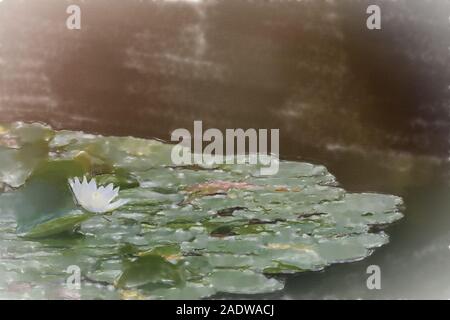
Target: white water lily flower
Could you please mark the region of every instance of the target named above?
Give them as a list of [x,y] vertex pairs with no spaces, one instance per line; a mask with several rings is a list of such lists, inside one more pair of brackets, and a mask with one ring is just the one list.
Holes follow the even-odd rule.
[[129,201],[125,199],[121,199],[111,203],[118,195],[119,187],[115,188],[112,183],[106,186],[97,186],[95,178],[88,182],[85,175],[82,182],[76,177],[68,180],[70,186],[75,196],[77,203],[87,211],[95,213],[104,213],[113,211]]

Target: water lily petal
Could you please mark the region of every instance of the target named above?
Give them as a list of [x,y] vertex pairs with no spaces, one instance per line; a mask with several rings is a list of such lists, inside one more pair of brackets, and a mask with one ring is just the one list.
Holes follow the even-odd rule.
[[80,182],[78,178],[76,177],[73,179],[69,179],[69,184],[74,194],[76,199],[80,198],[81,194],[80,192],[81,190],[80,186]]
[[94,192],[97,191],[97,187],[95,179],[91,179],[89,183],[88,184],[89,188],[88,188],[90,192]]
[[105,189],[106,190],[110,192],[113,191],[114,187],[113,183],[111,183],[107,185]]
[[108,203],[114,200],[118,195],[117,193],[112,190],[111,191],[105,190],[104,193],[105,198],[107,199]]
[[129,202],[129,200],[127,199],[120,199],[114,202],[109,204],[108,206],[108,210],[105,212],[110,212],[115,210],[121,206],[122,206]]

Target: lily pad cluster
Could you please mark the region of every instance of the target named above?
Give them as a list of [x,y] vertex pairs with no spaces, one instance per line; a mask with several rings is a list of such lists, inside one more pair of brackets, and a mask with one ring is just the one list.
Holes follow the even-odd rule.
[[[283,289],[283,282],[278,275],[321,270],[330,264],[360,260],[368,256],[374,249],[388,242],[388,236],[379,228],[400,219],[402,200],[397,196],[369,193],[349,193],[339,187],[335,179],[324,166],[301,162],[281,161],[279,172],[272,176],[261,176],[259,165],[237,164],[174,166],[170,157],[172,146],[158,141],[126,137],[107,137],[71,131],[55,131],[46,125],[16,123],[0,127],[0,297],[62,298],[161,299],[183,298],[192,299],[211,297],[218,293],[233,294],[253,294],[274,292]],[[84,176],[95,179],[101,185],[112,183],[120,188],[119,198],[129,200],[126,204],[108,215],[97,215],[81,211],[75,203],[67,182],[68,178]],[[73,291],[67,284],[69,266],[77,266],[81,273],[81,288]]]

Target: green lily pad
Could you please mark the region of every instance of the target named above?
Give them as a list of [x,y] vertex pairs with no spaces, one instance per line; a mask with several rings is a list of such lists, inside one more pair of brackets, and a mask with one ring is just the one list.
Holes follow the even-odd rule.
[[270,279],[261,274],[256,273],[248,270],[241,271],[233,270],[217,270],[210,277],[210,281],[212,285],[217,291],[238,294],[253,294],[274,292],[283,288],[283,284],[277,280],[272,278]]
[[43,223],[36,226],[22,236],[30,239],[43,238],[56,235],[65,232],[69,231],[73,231],[82,222],[92,217],[92,214],[86,213],[79,213],[71,214],[48,221]]
[[76,176],[80,176],[87,172],[88,168],[81,162],[76,159],[72,160],[49,160],[44,162],[36,168],[24,186],[20,189],[14,192],[15,199],[14,203],[13,210],[17,216],[17,228],[19,233],[25,233],[38,225],[71,213],[76,207],[73,197],[68,185],[67,179]]
[[108,174],[96,175],[95,178],[98,185],[107,185],[112,183],[114,186],[119,187],[123,190],[131,188],[135,188],[139,186],[139,182],[133,177],[122,170],[117,170],[116,172],[112,174]]
[[[107,137],[71,131],[55,131],[45,125],[20,123],[0,128],[0,187],[0,226],[0,246],[7,254],[1,252],[0,271],[8,277],[8,283],[31,283],[30,296],[36,298],[66,295],[56,292],[49,282],[63,283],[67,277],[66,268],[72,264],[82,268],[83,284],[79,293],[81,298],[166,299],[195,299],[209,297],[217,293],[250,294],[273,292],[284,288],[277,275],[322,270],[331,264],[363,260],[379,247],[388,243],[388,235],[380,229],[402,218],[402,199],[396,196],[371,193],[350,193],[339,187],[335,178],[324,166],[292,161],[280,161],[278,174],[271,176],[260,176],[261,165],[240,164],[177,166],[170,161],[172,146],[158,141],[123,137]],[[96,179],[99,184],[113,184],[121,188],[119,198],[128,200],[127,204],[105,216],[79,213],[67,182],[67,178],[84,176]],[[0,278],[0,297],[6,296],[7,284]],[[16,285],[27,289],[29,285]]]
[[156,284],[174,286],[181,286],[184,282],[183,270],[178,266],[171,263],[162,257],[157,255],[145,255],[132,261],[126,263],[125,269],[118,279],[116,285],[119,288],[132,288],[141,287],[147,285]]
[[204,284],[200,282],[189,282],[184,286],[179,288],[177,287],[156,289],[151,292],[151,297],[154,299],[184,300],[188,300],[205,298],[211,296],[216,293],[216,291],[212,284]]

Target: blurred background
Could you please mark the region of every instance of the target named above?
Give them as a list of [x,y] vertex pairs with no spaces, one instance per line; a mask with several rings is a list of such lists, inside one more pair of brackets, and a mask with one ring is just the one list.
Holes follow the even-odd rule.
[[[183,127],[192,130],[193,120],[202,120],[205,128],[280,128],[280,155],[286,159],[325,164],[347,190],[391,193],[404,197],[406,206],[405,219],[387,230],[391,237],[391,243],[375,252],[370,258],[360,262],[334,266],[321,273],[305,273],[287,278],[286,289],[274,298],[450,298],[450,198],[448,161],[450,129],[450,2],[445,0],[408,0],[250,1],[240,0],[180,1],[96,0],[74,1],[48,0],[2,0],[0,4],[0,122],[25,121],[42,121],[58,129],[70,129],[110,135],[126,135],[167,140],[174,129]],[[382,290],[369,291],[366,287],[366,268],[371,264],[380,265],[382,273]],[[367,7],[372,4],[380,5],[382,19],[381,30],[367,30]],[[67,8],[72,3],[81,7],[81,30],[67,30]]]

